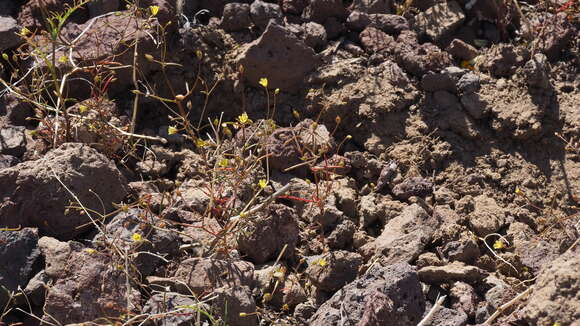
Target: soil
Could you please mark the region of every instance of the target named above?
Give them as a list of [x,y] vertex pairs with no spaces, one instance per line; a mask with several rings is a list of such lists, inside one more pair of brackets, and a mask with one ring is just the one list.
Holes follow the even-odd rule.
[[572,0],[529,1],[263,0],[141,0],[140,6],[116,0],[94,0],[70,12],[55,41],[43,21],[79,2],[63,0],[1,2],[0,7],[0,289],[0,325],[522,325],[580,325],[580,82],[579,3]]

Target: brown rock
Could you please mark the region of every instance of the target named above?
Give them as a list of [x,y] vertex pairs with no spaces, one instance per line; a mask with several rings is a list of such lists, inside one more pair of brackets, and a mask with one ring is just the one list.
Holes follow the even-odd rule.
[[437,72],[453,64],[450,55],[446,52],[442,51],[436,46],[434,44],[428,43],[419,44],[415,32],[408,30],[403,30],[398,37],[394,51],[397,61],[407,72],[421,78],[426,73],[430,71]]
[[252,23],[250,16],[250,4],[234,3],[227,3],[224,8],[222,18],[220,25],[225,31],[230,32],[240,31],[246,29],[250,27]]
[[280,25],[282,17],[282,13],[279,5],[265,2],[260,0],[255,0],[257,1],[253,1],[250,7],[250,17],[253,22],[260,30],[264,30],[269,24],[270,20],[273,20]]
[[307,21],[313,21],[322,24],[324,24],[327,19],[332,17],[337,18],[344,19],[347,15],[347,11],[344,5],[342,0],[310,0],[308,6],[304,10],[302,14],[302,18]]
[[483,195],[481,195],[474,198],[475,202],[475,209],[469,216],[469,222],[472,230],[478,235],[482,237],[487,235],[487,234],[496,232],[503,226],[505,219],[505,211],[496,203],[494,199]]
[[547,18],[548,23],[545,31],[544,32],[545,38],[543,38],[536,40],[540,45],[541,49],[551,62],[559,59],[563,50],[567,47],[569,43],[574,37],[573,35],[577,35],[578,31],[576,27],[568,21],[567,14],[562,11],[553,18]]
[[252,84],[258,86],[258,83],[261,78],[268,78],[268,88],[279,88],[284,91],[293,92],[300,90],[306,74],[314,68],[317,62],[313,49],[309,47],[290,33],[287,29],[274,23],[270,23],[260,38],[246,45],[237,59],[238,64],[244,65],[245,71],[245,76]]
[[[425,301],[417,275],[413,267],[405,263],[400,263],[384,267],[380,265],[376,265],[358,279],[342,288],[320,307],[313,317],[309,320],[308,325],[318,326],[335,325],[359,325],[359,322],[364,321],[366,325],[376,325],[371,322],[383,320],[389,316],[399,325],[406,326],[415,326],[419,321],[425,310]],[[368,303],[376,300],[376,304]],[[386,306],[378,304],[383,302]]]
[[283,257],[289,259],[293,257],[299,236],[299,230],[297,222],[298,218],[293,209],[281,204],[272,204],[263,213],[259,213],[257,217],[252,217],[252,220],[238,240],[239,250],[255,263],[260,264],[274,259],[280,254],[283,247],[287,246],[285,251]]
[[474,266],[470,266],[457,261],[444,266],[429,266],[421,268],[418,272],[419,278],[423,283],[435,284],[448,283],[454,281],[460,281],[472,284],[480,281],[485,278],[487,273],[480,269]]
[[[125,271],[117,269],[115,264],[107,254],[96,252],[88,252],[77,242],[61,242],[52,238],[44,237],[39,240],[39,247],[46,260],[46,273],[52,284],[47,291],[43,320],[52,324],[55,320],[61,324],[79,323],[104,318],[114,319],[125,313],[127,308],[132,311],[137,309],[136,305],[140,300],[140,295],[138,291],[132,288],[127,289]],[[129,298],[131,305],[127,307],[127,298]]]
[[358,273],[359,268],[363,262],[362,257],[358,254],[346,251],[333,251],[329,253],[315,258],[310,261],[305,273],[314,285],[319,289],[330,292],[334,292],[355,279]]
[[500,44],[490,51],[482,58],[480,68],[485,71],[496,77],[510,77],[515,72],[518,67],[523,65],[528,60],[529,54],[526,48],[520,47],[517,48],[510,44]]
[[386,224],[382,233],[375,241],[364,246],[359,250],[366,258],[374,254],[380,256],[384,264],[392,264],[400,262],[410,262],[417,258],[424,248],[429,242],[435,230],[439,224],[438,220],[429,214],[417,204],[414,204],[405,208],[400,215],[392,219]]
[[20,30],[16,20],[14,18],[7,16],[0,16],[0,52],[17,47],[18,46],[23,43],[23,40],[18,34]]
[[439,41],[453,32],[463,23],[465,16],[460,6],[454,1],[450,1],[448,2],[444,2],[437,4],[423,12],[419,14],[415,17],[415,26],[420,32],[424,33],[431,38],[435,42]]
[[412,177],[404,180],[400,183],[394,186],[392,190],[394,196],[402,200],[406,200],[413,196],[424,197],[432,193],[433,189],[433,184],[428,180],[424,178],[420,177]]
[[[42,158],[36,161],[28,161],[11,168],[0,171],[0,197],[5,199],[0,206],[0,225],[9,227],[28,226],[36,226],[45,234],[53,235],[62,239],[70,239],[91,227],[90,219],[85,213],[75,209],[65,210],[73,198],[60,182],[70,189],[87,209],[107,213],[114,209],[113,204],[121,201],[129,191],[126,180],[110,160],[87,145],[67,143],[49,152]],[[100,197],[101,201],[95,201],[95,193]]]
[[2,126],[2,121],[0,123],[1,128],[0,131],[0,154],[10,155],[17,157],[22,157],[26,149],[27,140],[26,142],[25,127],[9,126]]
[[28,282],[42,267],[42,263],[38,246],[38,230],[29,228],[25,228],[18,231],[0,231],[0,260],[1,261],[11,263],[4,266],[0,270],[0,285],[10,291],[18,291],[19,288],[25,288]]
[[477,310],[478,304],[481,300],[477,294],[472,286],[466,283],[462,282],[455,282],[450,290],[449,295],[451,307],[456,310],[461,310],[465,312],[470,318],[474,318]]
[[[215,315],[227,320],[229,325],[250,326],[258,326],[258,319],[256,315],[251,313],[256,312],[256,304],[252,296],[251,289],[246,286],[237,286],[235,287],[226,287],[218,288],[211,293],[216,296],[216,299],[212,300],[212,309]],[[251,314],[247,316],[239,315],[242,313]]]
[[301,14],[304,9],[308,4],[308,0],[281,0],[280,3],[281,8],[284,13],[286,13],[296,15],[301,15]]
[[365,50],[369,53],[373,53],[378,52],[382,50],[387,49],[393,46],[394,38],[388,35],[382,31],[376,28],[372,27],[368,27],[360,33],[361,44]]
[[533,325],[552,325],[557,322],[563,325],[576,325],[580,317],[580,307],[579,303],[580,287],[580,256],[578,250],[566,253],[555,260],[549,265],[545,267],[538,277],[532,294],[529,299],[528,303],[523,311],[527,322]]
[[362,31],[368,26],[377,28],[388,34],[398,35],[401,31],[409,29],[409,25],[406,19],[402,16],[389,14],[369,14],[358,11],[353,11],[349,16],[347,20],[347,24],[350,29],[357,31]]
[[393,12],[394,7],[392,0],[354,0],[349,10],[356,10],[370,14],[384,14]]
[[478,54],[478,50],[471,45],[459,39],[454,39],[447,48],[446,51],[452,55],[454,59],[459,60],[466,60],[468,61],[474,59]]
[[[244,286],[253,287],[253,278],[254,268],[253,264],[245,261],[227,260],[222,260],[210,258],[190,258],[181,262],[172,280],[180,282],[174,283],[180,285],[176,290],[184,294],[190,294],[188,290],[190,289],[197,295],[211,292],[220,287],[235,287]],[[187,288],[180,284],[186,284]]]
[[[42,10],[46,10],[46,12],[62,12],[65,6],[74,6],[74,0],[31,0],[26,3],[18,14],[18,24],[23,27],[26,27],[31,30],[40,29],[44,29],[45,27],[44,15],[42,14]],[[68,22],[83,23],[89,18],[89,13],[86,7],[78,10],[69,18]]]

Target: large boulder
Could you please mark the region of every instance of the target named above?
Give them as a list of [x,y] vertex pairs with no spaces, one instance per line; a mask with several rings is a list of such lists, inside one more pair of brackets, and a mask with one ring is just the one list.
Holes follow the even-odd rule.
[[[128,192],[127,181],[110,160],[87,145],[75,143],[67,143],[47,153],[42,159],[22,163],[0,171],[0,197],[3,201],[0,205],[0,226],[7,227],[30,226],[39,228],[41,233],[63,239],[70,239],[89,229],[91,225],[91,217],[78,205],[82,205],[90,212],[109,213],[114,209],[114,204],[120,202]],[[97,214],[91,213],[93,218],[99,218]],[[77,208],[70,208],[71,203]]]

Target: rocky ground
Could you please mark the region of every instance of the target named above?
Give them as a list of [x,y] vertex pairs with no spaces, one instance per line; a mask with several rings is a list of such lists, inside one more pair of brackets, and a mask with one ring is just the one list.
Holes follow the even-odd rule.
[[493,1],[301,0],[190,0],[96,0],[85,3],[69,0],[0,1],[0,119],[0,325],[510,325],[580,325],[580,193],[580,63],[578,39],[580,5],[574,0]]

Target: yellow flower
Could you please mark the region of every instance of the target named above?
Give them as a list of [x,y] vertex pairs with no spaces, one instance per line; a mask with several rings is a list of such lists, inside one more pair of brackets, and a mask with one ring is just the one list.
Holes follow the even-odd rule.
[[2,53],[2,57],[5,61],[9,61],[9,55],[6,53]]
[[151,62],[155,61],[154,60],[154,57],[150,54],[146,54],[144,55],[147,60]]
[[203,56],[203,52],[200,50],[196,50],[195,53],[196,57],[200,60],[201,60]]
[[260,78],[259,83],[259,84],[265,88],[269,87],[268,86],[268,79],[266,78]]
[[523,196],[524,194],[524,192],[518,187],[516,187],[515,192],[515,194],[519,196]]
[[268,184],[267,180],[263,179],[260,179],[258,183],[259,187],[262,189],[266,188],[266,187]]
[[138,233],[134,233],[131,238],[132,238],[133,241],[137,242],[142,241],[142,236]]
[[241,317],[247,317],[248,314],[244,312],[240,312],[239,315]]
[[312,265],[318,265],[322,267],[326,266],[329,263],[323,258],[319,258],[321,259],[314,260],[312,263]]
[[24,37],[30,34],[30,30],[25,27],[23,27],[20,31],[20,33],[19,34]]
[[505,248],[505,244],[504,242],[500,240],[496,240],[493,245],[493,248],[497,250],[500,250]]
[[279,88],[276,88],[274,92],[274,94],[277,94],[275,95],[279,94],[280,90]]
[[205,141],[200,138],[197,138],[197,139],[195,143],[198,148],[202,148],[206,146],[208,144]]
[[173,126],[169,126],[168,129],[168,135],[173,135],[177,133],[178,131],[178,129],[177,128]]
[[158,14],[159,10],[159,6],[150,6],[150,11],[152,16],[156,16]]
[[85,105],[81,105],[83,104],[79,105],[79,112],[81,113],[85,113],[88,109],[89,108]]
[[265,303],[266,303],[272,300],[272,294],[270,293],[265,293],[263,296],[262,302]]
[[96,253],[96,250],[92,248],[88,248],[84,249],[85,252],[89,254],[93,254]]
[[61,63],[66,63],[68,59],[67,58],[67,57],[63,55],[63,56],[60,57],[58,61]]
[[292,113],[294,117],[294,118],[299,119],[300,119],[300,113],[296,110],[294,109],[292,112]]
[[246,112],[244,112],[240,116],[239,115],[237,119],[240,124],[244,125],[251,122],[251,121],[248,116]]
[[229,164],[229,160],[225,158],[224,158],[219,161],[218,165],[223,168],[227,167]]

